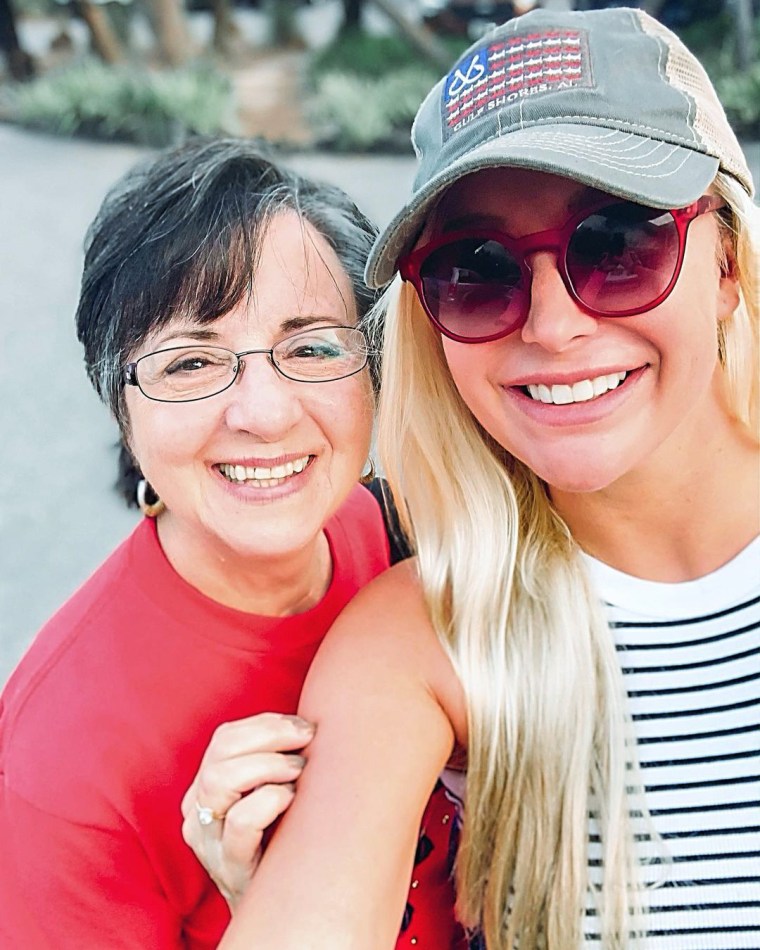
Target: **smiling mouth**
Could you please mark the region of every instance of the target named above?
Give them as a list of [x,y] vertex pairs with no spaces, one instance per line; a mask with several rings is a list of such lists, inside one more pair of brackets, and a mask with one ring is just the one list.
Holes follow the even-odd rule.
[[290,478],[303,472],[315,456],[307,455],[300,458],[272,467],[257,466],[253,467],[227,463],[221,463],[216,467],[225,479],[236,484],[244,484],[256,487],[271,488],[282,484]]
[[593,378],[582,380],[572,384],[560,384],[548,385],[541,383],[519,387],[521,391],[535,401],[548,404],[561,405],[591,401],[618,387],[629,376],[629,371],[621,371],[615,373],[603,375]]

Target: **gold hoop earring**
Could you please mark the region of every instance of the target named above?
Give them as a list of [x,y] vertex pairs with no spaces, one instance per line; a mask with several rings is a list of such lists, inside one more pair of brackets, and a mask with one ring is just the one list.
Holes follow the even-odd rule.
[[376,475],[376,471],[374,462],[371,456],[367,459],[368,470],[360,476],[359,482],[363,485],[367,485],[375,479]]
[[[165,504],[156,494],[154,490],[147,480],[143,478],[138,482],[136,490],[136,498],[139,508],[146,517],[154,518],[161,514],[165,509]],[[148,493],[155,499],[155,501],[148,501]]]

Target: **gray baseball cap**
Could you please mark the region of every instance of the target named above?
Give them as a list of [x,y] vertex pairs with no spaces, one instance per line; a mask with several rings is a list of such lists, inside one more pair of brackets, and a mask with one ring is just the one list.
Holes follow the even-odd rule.
[[416,115],[411,138],[419,163],[411,199],[379,236],[369,257],[365,276],[370,287],[381,287],[393,277],[399,257],[411,250],[430,210],[452,182],[483,168],[514,166],[552,173],[649,206],[672,209],[688,205],[704,193],[720,168],[735,177],[752,196],[752,178],[741,149],[703,67],[674,34],[652,17],[637,9],[615,8],[584,12],[536,10],[506,22],[471,46],[429,93]]

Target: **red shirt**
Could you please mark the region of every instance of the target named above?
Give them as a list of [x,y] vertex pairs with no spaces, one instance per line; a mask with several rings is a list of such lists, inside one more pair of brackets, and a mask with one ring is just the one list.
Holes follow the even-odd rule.
[[[42,630],[6,686],[0,705],[0,947],[23,950],[121,949],[215,948],[229,919],[226,904],[181,837],[180,802],[217,724],[265,711],[295,712],[304,676],[327,629],[353,594],[388,565],[388,547],[380,510],[371,495],[358,486],[325,529],[333,555],[333,581],[321,602],[305,613],[282,619],[252,615],[217,604],[186,583],[172,568],[159,545],[154,521],[145,519]],[[439,884],[430,918],[434,927],[452,928],[451,897]]]

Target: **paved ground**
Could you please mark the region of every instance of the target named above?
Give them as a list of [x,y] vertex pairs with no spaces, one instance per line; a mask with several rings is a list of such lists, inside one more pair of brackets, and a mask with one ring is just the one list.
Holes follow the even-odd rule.
[[[136,148],[56,140],[0,125],[0,313],[0,442],[4,448],[0,483],[0,684],[4,680],[36,630],[131,528],[136,516],[126,511],[113,493],[115,429],[87,382],[73,326],[84,232],[108,186],[143,153]],[[341,157],[300,154],[291,163],[305,173],[341,184],[377,222],[384,222],[410,188],[414,162],[409,158]]]
[[[136,148],[57,140],[0,125],[0,313],[0,443],[4,447],[0,481],[0,680],[1,684],[39,626],[131,528],[137,517],[125,510],[113,493],[115,428],[87,383],[73,326],[84,232],[108,186],[144,153]],[[341,184],[374,219],[384,224],[410,188],[414,165],[411,158],[347,157],[301,154],[290,159],[303,172]],[[749,153],[756,179],[760,181],[760,145]]]

